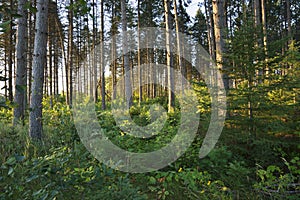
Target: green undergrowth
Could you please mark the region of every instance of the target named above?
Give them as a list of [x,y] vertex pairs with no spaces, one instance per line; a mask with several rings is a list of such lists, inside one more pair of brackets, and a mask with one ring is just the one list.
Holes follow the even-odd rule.
[[[12,117],[12,110],[5,108],[1,109],[0,136],[0,165],[0,199],[129,199],[179,199],[297,199],[299,195],[300,174],[299,151],[299,138],[279,136],[275,134],[264,132],[258,127],[249,132],[249,121],[245,118],[236,119],[232,117],[227,120],[222,134],[216,146],[207,157],[199,160],[199,150],[208,127],[210,118],[209,111],[209,103],[199,105],[200,125],[195,139],[192,144],[187,150],[177,161],[158,171],[139,174],[125,173],[111,169],[98,161],[89,153],[80,140],[73,122],[72,112],[61,100],[53,101],[51,107],[48,99],[44,99],[43,122],[44,126],[43,139],[40,143],[33,143],[28,137],[28,125],[9,126]],[[134,152],[148,152],[156,150],[168,144],[176,134],[180,120],[180,107],[176,108],[174,112],[167,115],[167,119],[161,131],[154,138],[140,139],[134,138],[118,127],[110,110],[100,111],[100,104],[96,104],[96,111],[99,123],[111,141],[122,148]],[[146,101],[140,105],[136,102],[130,110],[130,115],[134,122],[140,126],[146,126],[154,120],[149,106],[156,102],[166,108],[166,100],[158,98]],[[282,126],[291,126],[284,122]],[[236,111],[240,116],[244,113]]]

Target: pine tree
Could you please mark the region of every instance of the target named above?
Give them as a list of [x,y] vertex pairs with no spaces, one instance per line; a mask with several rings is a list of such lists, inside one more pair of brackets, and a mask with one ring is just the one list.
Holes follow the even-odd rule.
[[44,68],[46,64],[47,40],[48,5],[49,0],[37,0],[36,28],[35,26],[36,31],[34,47],[33,68],[33,79],[31,95],[30,113],[29,132],[30,137],[35,140],[40,140],[42,137],[42,106],[43,92],[44,72]]
[[13,122],[16,126],[19,120],[24,120],[25,109],[26,99],[26,87],[27,75],[26,77],[27,69],[27,36],[28,38],[27,31],[27,17],[26,0],[19,0],[18,3],[18,13],[20,16],[20,18],[18,18],[17,41],[17,49],[16,47],[17,55],[17,65],[15,87],[15,95],[14,100],[17,105],[17,106],[14,110],[14,118]]
[[130,71],[128,51],[127,32],[127,25],[126,6],[126,1],[124,0],[121,1],[122,20],[122,38],[123,56],[123,60],[125,72],[125,94],[128,108],[132,106],[132,95],[131,78]]
[[168,0],[164,0],[165,15],[166,31],[166,42],[167,58],[168,78],[168,110],[169,112],[173,112],[175,104],[174,87],[174,81],[173,72],[172,68],[174,63],[173,62],[173,55],[171,51],[172,46],[172,33],[171,35],[172,27],[172,23],[170,9],[170,1]]

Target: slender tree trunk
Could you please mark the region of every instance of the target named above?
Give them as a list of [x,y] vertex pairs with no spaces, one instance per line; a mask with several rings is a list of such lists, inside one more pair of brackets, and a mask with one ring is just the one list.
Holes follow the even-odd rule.
[[[36,15],[31,13],[32,12],[28,12],[29,16],[27,17],[29,18],[28,25],[28,37],[29,35],[28,42],[28,80],[28,85],[27,83],[28,89],[28,103],[30,106],[31,99],[31,95],[30,95],[32,87],[32,73],[33,55],[34,42],[35,34],[34,27],[36,20]],[[31,0],[30,6],[36,7],[36,0]]]
[[27,78],[26,73],[27,73],[26,69],[27,65],[27,36],[28,38],[27,29],[27,10],[25,6],[26,6],[27,0],[19,0],[18,3],[18,14],[22,17],[18,18],[17,41],[17,45],[16,49],[17,53],[17,70],[15,84],[15,97],[14,102],[18,105],[14,110],[14,117],[13,124],[15,125],[17,124],[19,120],[24,120],[25,109],[26,95],[26,85]]
[[287,20],[288,28],[288,32],[289,44],[290,44],[293,38],[292,37],[292,32],[291,17],[291,9],[290,0],[286,0],[286,5],[287,11],[286,9],[287,15]]
[[[56,38],[56,44],[58,44],[54,46],[54,94],[57,95],[59,94],[59,80],[58,69],[59,61],[58,57],[59,51],[58,47],[59,47],[58,43],[58,39]],[[60,37],[57,35],[56,35],[56,37]],[[57,31],[59,31],[58,29]]]
[[167,58],[168,78],[168,110],[169,112],[173,112],[175,104],[175,97],[173,92],[174,90],[174,80],[172,68],[173,66],[173,56],[171,50],[172,40],[172,36],[170,31],[172,30],[172,22],[170,12],[170,1],[168,0],[164,0],[165,19],[166,25],[166,42]]
[[130,70],[129,59],[128,54],[128,50],[127,31],[127,25],[126,6],[126,1],[124,0],[121,1],[122,19],[122,33],[123,51],[124,64],[125,76],[125,94],[127,102],[128,107],[131,107],[132,105],[132,94]]
[[[261,14],[262,10],[261,9],[261,5],[260,0],[254,0],[253,2],[254,20],[254,28],[256,28],[257,33],[255,34],[256,44],[256,48],[258,48],[259,49],[263,47],[262,44],[262,39],[260,35],[261,35],[261,28],[262,23],[261,19]],[[264,70],[260,69],[255,73],[259,73],[257,75],[259,78],[258,82],[261,83],[262,83],[263,79],[263,71]]]
[[205,0],[204,3],[205,11],[206,25],[207,29],[208,43],[209,53],[211,57],[212,55],[212,51],[213,53],[212,47],[211,34],[210,19],[208,12],[208,7],[207,0]]
[[10,0],[10,12],[11,10],[10,17],[10,24],[9,39],[9,43],[8,66],[8,73],[9,77],[8,82],[8,93],[9,101],[13,101],[13,66],[13,52],[14,48],[13,47],[14,43],[13,38],[13,11],[14,9],[13,0]]
[[[43,92],[46,97],[48,96],[48,65],[47,61],[48,61],[46,57],[46,62],[44,72],[44,81]],[[49,24],[49,21],[48,22]]]
[[261,9],[260,4],[261,6],[260,0],[253,0],[254,17],[255,24],[256,26],[260,26],[261,24]]
[[29,134],[32,139],[42,139],[42,101],[43,93],[44,71],[44,67],[46,63],[47,41],[48,4],[49,0],[37,0],[37,8],[36,31],[34,47],[33,68],[33,79],[31,97],[30,111]]
[[101,48],[100,46],[101,50],[101,74],[102,80],[101,84],[102,84],[101,88],[102,104],[102,110],[105,110],[106,108],[106,100],[105,96],[106,92],[105,93],[106,81],[105,74],[104,57],[104,19],[105,15],[104,10],[104,0],[101,0]]
[[[178,56],[177,54],[179,68],[182,75],[184,74],[184,72],[182,59],[181,55],[182,57],[181,42],[181,38],[179,34],[180,31],[178,15],[177,10],[177,5],[176,1],[178,0],[173,0],[174,12],[175,18],[176,34],[177,38],[176,36],[177,42],[177,52]],[[180,82],[181,90],[182,94],[184,89],[183,81],[185,80],[179,80]]]
[[225,6],[225,0],[213,0],[212,2],[213,10],[214,30],[216,46],[216,57],[217,65],[220,70],[222,70],[222,76],[224,84],[226,91],[228,91],[229,87],[229,82],[228,75],[226,71],[226,68],[224,64],[225,58],[224,60],[224,55],[226,51],[225,44],[226,33],[225,31],[226,27],[224,11],[225,12],[224,8]]
[[[71,107],[72,103],[73,87],[73,11],[71,8],[69,11],[69,29],[68,46],[68,79],[69,83],[68,84],[69,88],[67,88],[68,94],[67,102]],[[70,0],[70,5],[73,5],[73,0]]]
[[112,36],[111,53],[111,64],[112,82],[112,99],[115,99],[116,97],[116,91],[117,93],[115,86],[116,88],[117,74],[117,62],[116,58],[117,52],[116,42],[116,38],[114,37],[117,32],[116,12],[115,5],[116,4],[113,4],[112,7],[112,17],[111,22],[112,20],[111,29]]
[[[7,64],[7,60],[8,48],[7,50],[8,44],[6,40],[4,42],[5,46],[4,51],[5,52],[4,63],[5,68],[4,71],[4,77],[7,78],[7,71],[8,73]],[[6,102],[8,98],[8,93],[7,86],[8,88],[7,84],[7,80],[6,78],[4,82],[5,94],[5,98]]]
[[268,77],[268,70],[269,70],[267,65],[268,57],[267,36],[267,29],[266,12],[266,7],[265,0],[261,0],[261,7],[262,21],[263,37],[264,54],[265,58],[266,66],[265,66],[263,74],[265,77],[265,79],[267,75]]
[[138,77],[139,81],[138,79],[139,96],[139,101],[140,105],[143,99],[142,80],[142,75],[143,71],[142,73],[141,62],[141,54],[140,39],[141,41],[140,32],[140,28],[141,24],[140,23],[141,19],[140,12],[140,0],[138,0],[138,26],[137,24],[138,28],[138,56],[137,54],[138,58]]
[[93,92],[94,100],[95,104],[98,100],[98,78],[97,74],[98,74],[97,66],[97,62],[96,49],[95,50],[96,44],[96,37],[97,33],[96,28],[96,14],[95,9],[96,3],[95,5],[95,0],[93,0],[92,13],[93,19],[92,17],[93,33],[93,59],[92,57],[93,63],[93,75],[94,81],[93,79],[94,85],[94,94]]
[[210,48],[210,54],[213,60],[214,59],[215,61],[216,57],[216,52],[215,45],[216,47],[215,40],[215,36],[213,16],[212,10],[211,6],[212,2],[211,0],[206,0],[205,3],[207,4],[205,4],[207,8],[205,9],[207,9],[206,13],[207,11],[207,16],[209,20],[209,29],[208,33],[210,34],[210,42],[209,40],[210,45],[209,50]]
[[52,109],[53,105],[53,33],[52,35],[53,31],[54,30],[50,29],[49,23],[53,24],[54,12],[53,6],[49,6],[50,11],[51,13],[49,18],[48,27],[48,45],[49,57],[48,62],[49,75],[48,79],[49,85],[49,90],[48,88],[50,99],[50,106]]

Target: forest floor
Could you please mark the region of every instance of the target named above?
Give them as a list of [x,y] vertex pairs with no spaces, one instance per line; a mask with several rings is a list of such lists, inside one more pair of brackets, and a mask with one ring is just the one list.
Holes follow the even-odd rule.
[[[33,142],[29,139],[27,125],[11,126],[12,111],[8,109],[1,109],[0,136],[0,159],[1,163],[0,172],[0,199],[139,199],[172,199],[177,200],[184,199],[299,199],[300,195],[300,141],[298,135],[280,133],[274,134],[263,132],[258,127],[255,133],[249,133],[249,122],[241,116],[230,117],[226,122],[223,132],[215,148],[204,159],[199,159],[198,154],[209,123],[209,114],[201,113],[201,125],[194,141],[188,149],[178,160],[164,168],[153,172],[141,173],[126,173],[112,169],[101,163],[91,155],[80,140],[72,118],[72,111],[57,101],[52,108],[44,102],[44,130],[42,142]],[[98,117],[101,127],[105,129],[108,138],[125,149],[134,148],[135,152],[145,147],[145,141],[137,140],[126,136],[115,123],[113,116],[109,110],[103,111],[98,110]],[[161,134],[155,137],[154,141],[146,140],[147,146],[155,148],[165,145],[177,130],[176,125],[180,117],[179,112],[170,114]],[[139,106],[135,104],[131,110],[131,116],[136,123],[145,124],[149,123],[149,102]],[[158,99],[157,103],[164,103]]]

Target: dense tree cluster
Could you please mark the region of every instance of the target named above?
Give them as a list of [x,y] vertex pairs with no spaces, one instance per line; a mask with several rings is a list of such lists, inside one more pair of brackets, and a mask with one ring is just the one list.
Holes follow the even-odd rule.
[[[193,50],[181,45],[179,37],[174,37],[167,32],[173,30],[177,33],[181,32],[192,36],[194,42],[198,42],[206,49],[221,71],[224,84],[228,94],[234,94],[238,90],[245,90],[246,101],[249,119],[254,120],[256,101],[257,88],[262,87],[266,90],[272,90],[279,82],[289,78],[296,79],[299,70],[297,58],[299,53],[298,48],[300,19],[299,2],[295,0],[255,0],[251,1],[219,0],[207,0],[196,2],[182,0],[176,1],[119,1],[99,0],[83,1],[79,0],[61,1],[21,1],[12,0],[0,3],[1,39],[1,78],[3,97],[11,102],[15,102],[14,111],[14,124],[23,119],[28,109],[32,126],[37,126],[37,121],[41,125],[42,95],[51,96],[51,101],[59,95],[64,95],[67,105],[72,106],[73,91],[77,90],[87,93],[97,101],[101,98],[103,110],[106,106],[106,101],[115,97],[115,89],[118,79],[125,73],[124,92],[128,101],[133,101],[130,97],[133,92],[141,102],[145,98],[154,98],[158,96],[166,96],[169,100],[169,111],[174,107],[175,96],[171,90],[176,83],[171,70],[165,71],[165,77],[158,77],[157,73],[151,63],[165,63],[169,68],[179,69],[189,81],[200,81],[199,76],[193,68],[193,64],[186,61],[182,56]],[[118,50],[123,49],[126,53],[127,42],[120,43],[112,36],[128,30],[139,30],[144,27],[160,27],[166,29],[166,52],[151,47],[126,54],[122,58],[118,58]],[[153,84],[141,85],[144,77],[150,83],[159,78],[164,78],[169,90]],[[108,56],[103,53],[107,50],[103,43],[112,37],[110,48],[110,66],[105,66],[105,60]],[[187,12],[186,7],[190,5],[197,6],[197,2],[199,7],[194,19]],[[134,66],[138,66],[139,80],[135,80],[128,73]],[[74,77],[82,77],[83,81],[81,85],[74,85]],[[294,97],[295,103],[299,101],[299,89],[294,88]],[[143,34],[139,32],[137,46],[143,40],[152,38],[143,38]],[[170,53],[170,44],[176,49],[177,54]],[[149,64],[148,68],[144,71],[139,68],[143,64]],[[96,47],[98,43],[102,45],[99,56]],[[134,83],[139,85],[138,91],[132,91]],[[41,133],[36,134],[31,132],[32,137],[41,137]],[[233,107],[230,114],[235,112]]]

